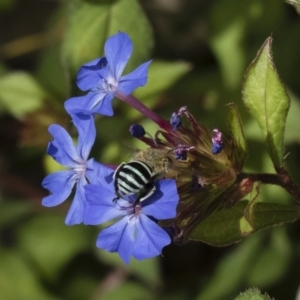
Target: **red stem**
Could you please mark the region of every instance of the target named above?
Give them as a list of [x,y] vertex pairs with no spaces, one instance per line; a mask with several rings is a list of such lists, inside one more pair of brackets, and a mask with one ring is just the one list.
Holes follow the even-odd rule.
[[132,95],[126,95],[118,90],[115,92],[115,96],[121,100],[125,102],[137,110],[146,117],[150,119],[157,124],[161,128],[167,131],[168,131],[172,130],[172,126],[169,123],[169,122],[163,119],[158,115],[147,107],[136,98]]

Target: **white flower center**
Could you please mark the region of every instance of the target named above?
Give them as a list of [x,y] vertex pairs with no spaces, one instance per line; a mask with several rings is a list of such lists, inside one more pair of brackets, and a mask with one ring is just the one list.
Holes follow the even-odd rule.
[[81,162],[76,165],[76,167],[72,168],[73,170],[76,174],[78,178],[79,178],[85,175],[86,171],[86,162],[84,161]]
[[108,77],[105,81],[104,79],[104,89],[108,92],[114,92],[116,91],[118,87],[118,83],[119,83],[116,79],[112,77]]

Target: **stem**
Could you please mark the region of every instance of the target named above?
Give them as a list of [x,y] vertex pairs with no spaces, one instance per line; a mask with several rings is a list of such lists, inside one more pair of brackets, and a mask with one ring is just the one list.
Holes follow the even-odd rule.
[[240,181],[246,178],[247,178],[253,181],[259,181],[264,184],[271,184],[278,185],[285,189],[299,204],[300,202],[300,189],[298,185],[294,182],[290,175],[285,169],[282,168],[278,170],[278,174],[269,174],[265,173],[257,174],[252,174],[242,173],[238,175],[238,180]]
[[146,117],[150,119],[157,124],[163,129],[167,131],[168,131],[172,130],[172,126],[169,123],[169,122],[163,119],[158,115],[147,107],[136,98],[132,95],[126,95],[118,90],[115,92],[115,96],[121,100],[125,102],[137,110]]

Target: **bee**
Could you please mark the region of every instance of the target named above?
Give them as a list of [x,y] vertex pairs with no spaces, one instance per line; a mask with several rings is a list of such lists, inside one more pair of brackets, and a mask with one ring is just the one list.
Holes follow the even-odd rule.
[[137,198],[136,203],[141,202],[150,197],[156,190],[154,183],[158,180],[163,178],[172,165],[172,159],[168,156],[168,152],[159,149],[147,148],[136,153],[131,161],[127,163],[122,163],[115,171],[113,176],[116,198],[112,199],[114,203],[120,198],[127,195],[137,194]]

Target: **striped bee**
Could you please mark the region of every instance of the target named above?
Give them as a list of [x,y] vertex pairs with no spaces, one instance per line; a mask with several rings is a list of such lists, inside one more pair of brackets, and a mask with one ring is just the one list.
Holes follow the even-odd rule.
[[137,198],[136,203],[143,201],[152,195],[156,189],[154,183],[156,181],[163,178],[168,171],[172,164],[172,160],[164,150],[150,148],[142,150],[137,153],[129,163],[121,163],[113,175],[116,198],[113,199],[113,203],[123,196],[137,194]]

